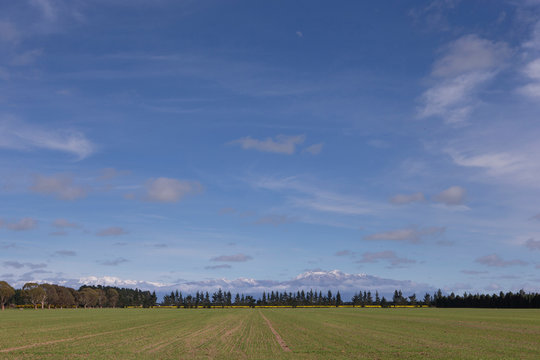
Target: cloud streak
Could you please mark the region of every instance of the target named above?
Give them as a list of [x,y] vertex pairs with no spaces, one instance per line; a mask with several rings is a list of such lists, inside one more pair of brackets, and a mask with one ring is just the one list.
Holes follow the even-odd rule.
[[489,255],[483,256],[476,259],[475,262],[486,266],[493,267],[500,267],[517,266],[515,265],[524,266],[528,264],[528,263],[524,261],[516,259],[514,260],[504,260],[494,253]]
[[253,259],[251,256],[240,253],[232,255],[223,255],[215,257],[210,259],[210,261],[217,262],[245,262]]
[[372,234],[364,237],[364,240],[380,240],[402,242],[419,243],[426,237],[439,235],[445,232],[445,227],[432,227],[424,228],[410,227],[406,228],[381,232]]
[[104,260],[96,261],[100,264],[106,266],[117,266],[123,263],[130,261],[124,258],[120,257],[112,260]]
[[29,217],[25,217],[15,222],[7,223],[6,226],[9,230],[18,231],[23,231],[35,229],[38,225],[37,220],[34,219]]
[[25,151],[29,151],[43,149],[68,153],[74,155],[81,160],[91,155],[96,150],[96,146],[81,132],[74,130],[63,128],[56,130],[48,129],[14,120],[9,119],[7,120],[0,120],[0,148]]
[[401,266],[405,264],[412,264],[417,262],[415,260],[399,257],[398,257],[394,251],[382,251],[380,252],[366,252],[362,254],[362,258],[356,262],[361,263],[376,263],[380,261],[385,261],[389,263],[393,267]]
[[421,95],[421,106],[418,114],[421,119],[434,116],[443,118],[448,123],[459,123],[465,121],[476,106],[476,99],[482,86],[494,78],[504,64],[505,60],[511,53],[507,44],[500,42],[494,42],[481,38],[473,33],[462,37],[448,44],[442,51],[442,55],[435,61],[431,74],[433,85]]
[[[277,135],[275,139],[269,138],[262,140],[255,139],[249,136],[230,142],[230,144],[235,144],[239,145],[246,150],[257,150],[257,151],[291,155],[295,153],[297,145],[301,144],[306,140],[304,135],[289,136],[285,135]],[[313,151],[317,150],[315,147]],[[322,150],[322,144],[320,144]]]
[[129,233],[121,227],[109,227],[104,229],[100,230],[95,234],[98,236],[104,237],[111,236],[119,236],[124,235]]

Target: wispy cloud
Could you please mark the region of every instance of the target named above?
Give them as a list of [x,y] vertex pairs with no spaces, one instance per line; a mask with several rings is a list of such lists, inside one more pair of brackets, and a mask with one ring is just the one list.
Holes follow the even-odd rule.
[[85,197],[88,191],[87,187],[75,184],[74,179],[71,175],[61,174],[49,175],[51,176],[41,175],[36,175],[33,179],[33,183],[30,187],[30,190],[36,193],[47,195],[52,195],[58,199],[65,200],[74,200]]
[[457,123],[465,121],[476,106],[478,93],[482,86],[495,77],[504,64],[510,53],[509,47],[504,43],[496,43],[473,34],[464,36],[447,45],[442,52],[442,56],[435,62],[431,73],[433,85],[422,94],[421,101],[422,105],[418,113],[421,118],[435,116],[443,118],[447,123]]
[[19,220],[15,222],[7,223],[6,226],[9,229],[15,231],[22,231],[35,229],[37,226],[37,220],[27,217]]
[[528,58],[528,62],[525,66],[522,71],[528,83],[518,88],[518,92],[534,100],[540,99],[540,19],[533,28],[530,39],[523,44],[525,51],[524,56]]
[[486,271],[470,270],[461,270],[461,274],[462,273],[469,275],[476,275],[485,274],[488,272]]
[[7,21],[2,20],[1,22],[0,20],[0,41],[2,42],[11,43],[15,43],[19,42],[21,38],[21,34],[13,22]]
[[540,250],[540,240],[535,240],[531,238],[532,239],[528,239],[525,243],[525,246],[530,250]]
[[145,200],[154,202],[171,203],[177,202],[187,195],[197,194],[203,191],[203,187],[199,182],[193,181],[182,180],[171,178],[159,177],[161,178],[150,179],[146,182],[145,187],[146,193],[144,197]]
[[130,261],[124,258],[120,257],[112,260],[101,260],[97,261],[99,264],[107,266],[117,266],[123,263]]
[[3,265],[7,267],[12,267],[18,269],[25,267],[29,267],[31,269],[42,269],[47,267],[47,264],[41,263],[34,263],[26,262],[24,263],[16,261],[6,261],[2,263],[4,264]]
[[353,256],[356,254],[352,251],[348,250],[342,250],[337,252],[333,255],[341,257],[344,256]]
[[408,194],[398,194],[392,197],[390,200],[391,203],[399,205],[412,203],[417,202],[423,202],[426,200],[424,194],[420,192],[416,192],[418,193]]
[[132,172],[125,170],[119,170],[115,168],[109,167],[108,168],[104,168],[100,170],[100,175],[98,176],[98,180],[107,181],[105,180],[110,180],[123,176],[128,175]]
[[108,227],[97,232],[96,235],[99,236],[118,236],[128,234],[128,232],[121,227]]
[[75,155],[80,161],[95,152],[96,146],[89,140],[85,136],[82,132],[66,128],[56,129],[47,129],[40,126],[28,124],[21,121],[9,119],[0,120],[0,148],[27,151],[42,149],[59,151],[69,153]]
[[210,261],[219,262],[245,262],[253,259],[251,256],[240,253],[232,255],[223,255],[215,257],[210,259]]
[[337,193],[311,185],[296,178],[292,177],[283,179],[264,178],[252,183],[256,187],[285,193],[291,205],[298,207],[305,208],[321,212],[333,213],[345,215],[361,215],[373,213],[380,209],[380,205],[372,203],[353,195]]
[[81,226],[77,224],[69,221],[63,218],[57,218],[59,219],[55,219],[52,224],[54,227],[63,229],[68,228],[78,228]]
[[366,252],[362,254],[362,258],[356,262],[361,263],[375,263],[381,261],[385,261],[389,263],[393,267],[401,266],[405,264],[412,264],[417,262],[411,259],[404,258],[397,256],[394,251],[382,251],[380,252]]
[[448,206],[452,206],[461,205],[465,202],[466,190],[459,186],[453,186],[444,190],[438,194],[434,195],[433,198],[434,201],[442,203]]
[[422,228],[414,227],[405,228],[381,232],[372,234],[364,237],[365,240],[383,240],[403,242],[417,243],[421,242],[423,238],[431,236],[436,236],[441,234],[445,232],[445,227],[434,227]]
[[7,267],[12,267],[18,269],[23,268],[25,266],[24,264],[17,261],[5,261],[4,260],[3,265]]
[[70,250],[59,250],[54,252],[54,255],[59,256],[66,257],[70,257],[75,256],[78,254],[74,251]]
[[238,144],[244,149],[248,150],[250,149],[265,152],[284,154],[290,155],[295,153],[297,145],[301,144],[306,140],[304,135],[289,136],[285,135],[279,135],[274,138],[276,139],[268,138],[262,140],[254,139],[249,136],[230,142],[230,144]]
[[219,264],[221,265],[205,266],[205,269],[211,270],[222,269],[230,269],[231,267],[231,265],[225,264]]
[[309,153],[313,155],[317,155],[320,154],[323,148],[324,144],[322,143],[317,143],[319,144],[314,144],[305,148],[303,151]]
[[[487,179],[497,182],[538,187],[538,176],[540,176],[540,164],[537,160],[536,154],[540,151],[540,146],[535,139],[530,139],[530,133],[526,134],[517,132],[512,138],[519,139],[517,142],[504,138],[503,133],[493,134],[493,136],[500,139],[496,147],[486,143],[477,143],[478,136],[464,139],[461,141],[448,147],[445,151],[452,159],[454,163],[463,167],[475,168],[483,171]],[[512,129],[503,129],[510,133]]]
[[512,260],[504,260],[497,255],[495,254],[491,254],[489,255],[483,256],[476,259],[475,262],[476,262],[483,265],[493,267],[505,267],[518,265],[523,266],[528,264],[527,262],[520,260],[516,259]]
[[260,218],[255,221],[255,224],[262,225],[271,225],[276,226],[294,222],[296,221],[296,219],[287,215],[278,215],[272,214],[274,215],[270,215],[264,216]]

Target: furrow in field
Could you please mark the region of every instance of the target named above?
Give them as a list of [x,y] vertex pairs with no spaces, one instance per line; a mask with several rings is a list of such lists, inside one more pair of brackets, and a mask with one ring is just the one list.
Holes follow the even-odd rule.
[[279,334],[274,328],[269,320],[264,316],[260,310],[259,309],[259,313],[266,322],[270,329],[274,335],[277,341],[283,350],[287,352],[291,352],[291,350],[286,343]]

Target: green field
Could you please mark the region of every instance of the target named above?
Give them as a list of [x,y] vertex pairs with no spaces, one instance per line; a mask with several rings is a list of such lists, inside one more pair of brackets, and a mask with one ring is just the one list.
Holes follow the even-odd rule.
[[0,313],[0,358],[13,359],[192,359],[216,358],[231,359],[380,359],[388,358],[411,359],[427,358],[450,359],[540,359],[540,310],[516,309],[438,309],[434,308],[414,309],[340,309],[115,309],[9,310]]

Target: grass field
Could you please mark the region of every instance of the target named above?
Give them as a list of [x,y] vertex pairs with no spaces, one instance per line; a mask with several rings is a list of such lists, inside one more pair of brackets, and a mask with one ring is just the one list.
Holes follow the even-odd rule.
[[225,359],[377,359],[393,358],[406,359],[432,358],[437,359],[540,359],[540,310],[456,309],[356,309],[109,309],[11,310],[0,312],[0,358],[11,359],[192,359],[214,358]]

